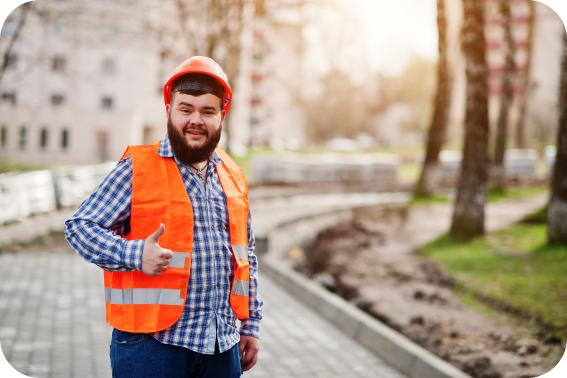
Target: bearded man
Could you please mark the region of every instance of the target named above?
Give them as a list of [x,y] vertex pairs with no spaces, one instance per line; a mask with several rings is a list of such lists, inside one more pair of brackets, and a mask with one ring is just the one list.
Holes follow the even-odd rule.
[[[164,87],[164,98],[168,117],[167,133],[160,142],[150,146],[129,146],[120,162],[66,223],[65,234],[70,246],[87,261],[96,264],[104,270],[104,285],[107,322],[114,327],[110,349],[110,355],[113,377],[164,377],[171,378],[206,377],[238,377],[257,363],[259,344],[259,327],[263,303],[257,291],[257,259],[253,252],[255,245],[251,224],[245,179],[235,162],[217,145],[220,139],[223,121],[230,107],[232,93],[223,70],[209,57],[193,57],[180,65]],[[236,317],[241,321],[240,331],[236,327]]]

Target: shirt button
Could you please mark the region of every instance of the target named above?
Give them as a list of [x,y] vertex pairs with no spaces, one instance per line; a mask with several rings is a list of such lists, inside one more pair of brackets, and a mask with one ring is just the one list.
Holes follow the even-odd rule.
[[220,254],[218,253],[217,252],[216,257],[220,257]]

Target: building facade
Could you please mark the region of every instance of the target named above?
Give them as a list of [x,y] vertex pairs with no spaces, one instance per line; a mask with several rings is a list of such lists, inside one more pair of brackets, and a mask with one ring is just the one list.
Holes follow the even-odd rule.
[[[55,2],[44,2],[32,11],[11,54],[9,67],[0,84],[0,125],[1,131],[0,156],[11,161],[27,164],[83,164],[119,159],[128,144],[142,144],[154,139],[165,130],[165,114],[158,75],[160,62],[157,50],[148,38],[144,38],[142,12],[128,12],[128,4],[119,2],[86,2],[68,0]],[[17,26],[18,18],[13,16],[3,25],[1,42],[5,46]]]

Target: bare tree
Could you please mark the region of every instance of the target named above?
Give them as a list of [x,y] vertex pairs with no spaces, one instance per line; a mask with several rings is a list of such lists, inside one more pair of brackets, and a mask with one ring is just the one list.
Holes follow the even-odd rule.
[[15,26],[13,30],[10,30],[9,35],[5,38],[9,39],[7,40],[5,50],[1,53],[2,59],[2,63],[0,67],[0,83],[1,83],[5,73],[9,66],[10,60],[12,56],[12,53],[14,46],[20,37],[26,22],[32,6],[32,2],[28,2],[21,5],[16,12],[20,14],[8,17],[13,19],[9,21],[13,21]]
[[437,20],[439,40],[439,55],[437,81],[437,91],[434,106],[434,111],[427,138],[426,154],[420,178],[417,183],[413,193],[417,196],[431,196],[438,186],[440,174],[440,169],[438,156],[445,141],[447,125],[449,115],[451,100],[451,84],[452,80],[451,69],[448,59],[447,26],[447,17],[445,7],[445,0],[437,0]]
[[527,0],[529,4],[528,34],[526,41],[526,48],[527,58],[522,79],[522,93],[519,94],[518,99],[519,116],[517,118],[515,128],[515,139],[517,148],[525,148],[527,112],[527,100],[530,88],[530,75],[533,47],[533,42],[535,19],[535,1]]
[[324,142],[334,137],[344,137],[353,138],[362,130],[367,110],[367,105],[365,102],[365,97],[361,88],[353,83],[350,77],[345,73],[339,70],[333,70],[324,75],[320,80],[322,87],[320,95],[313,99],[305,100],[304,105],[308,126],[307,133],[312,142]]
[[508,127],[509,111],[513,101],[513,82],[515,74],[515,64],[514,60],[515,50],[512,34],[511,11],[511,0],[500,0],[501,24],[504,31],[504,38],[502,48],[505,58],[505,64],[503,72],[500,109],[496,132],[496,142],[494,156],[494,164],[491,170],[492,188],[502,192],[505,188],[505,175],[504,158],[508,133]]
[[463,0],[464,18],[461,42],[465,57],[467,85],[465,121],[465,136],[463,156],[460,176],[450,232],[451,236],[458,240],[467,240],[484,233],[484,209],[486,198],[487,166],[487,147],[489,126],[488,119],[488,71],[485,58],[485,44],[483,14],[484,10],[484,2],[476,0]]
[[551,196],[548,211],[548,241],[551,243],[559,243],[567,245],[567,142],[567,36],[565,36],[563,42],[563,55],[561,69],[559,104],[560,110],[557,140],[557,151],[551,184]]

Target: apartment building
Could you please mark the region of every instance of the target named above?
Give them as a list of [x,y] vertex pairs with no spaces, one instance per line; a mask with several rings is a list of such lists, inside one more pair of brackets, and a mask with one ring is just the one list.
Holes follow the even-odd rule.
[[[0,85],[0,157],[15,162],[38,165],[67,164],[84,164],[119,159],[128,144],[152,143],[162,137],[166,127],[160,72],[165,71],[155,42],[144,32],[145,23],[143,2],[138,2],[134,8],[128,0],[86,2],[74,0],[60,0],[37,3],[38,8],[31,12],[10,57],[9,66]],[[3,25],[0,44],[7,44],[18,25],[19,17],[12,17]]]

